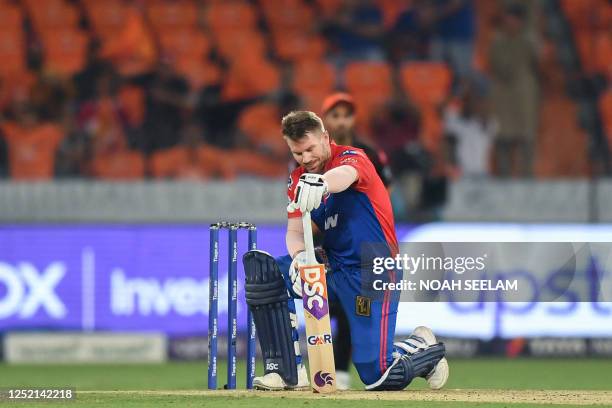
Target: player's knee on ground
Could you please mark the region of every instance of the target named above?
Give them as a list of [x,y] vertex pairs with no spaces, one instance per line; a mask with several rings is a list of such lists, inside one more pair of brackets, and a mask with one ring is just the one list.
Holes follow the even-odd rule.
[[247,303],[253,315],[264,360],[265,373],[277,372],[286,384],[293,385],[298,383],[294,343],[292,336],[292,328],[288,305],[289,297],[283,277],[274,258],[264,251],[252,250],[244,254],[243,261],[245,272],[245,289]]
[[381,378],[380,365],[379,360],[365,363],[360,363],[354,362],[354,365],[363,384],[371,384],[377,381]]
[[414,354],[405,354],[397,357],[381,377],[372,383],[366,383],[366,390],[377,391],[381,391],[386,390],[390,391],[397,390],[402,390],[408,386],[415,377],[424,377],[433,370],[436,365],[445,355],[445,348],[442,343],[438,343],[427,348],[427,349],[419,351]]

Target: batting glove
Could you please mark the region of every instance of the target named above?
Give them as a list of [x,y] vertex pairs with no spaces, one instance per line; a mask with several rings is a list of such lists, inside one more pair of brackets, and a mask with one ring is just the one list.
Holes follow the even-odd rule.
[[323,197],[328,191],[327,183],[320,174],[305,173],[300,177],[296,186],[294,199],[287,207],[288,212],[292,212],[298,209],[303,213],[311,211],[319,207]]
[[289,269],[289,273],[292,284],[292,290],[298,297],[302,297],[302,281],[300,275],[299,267],[307,264],[306,251],[299,251],[294,257],[291,264]]

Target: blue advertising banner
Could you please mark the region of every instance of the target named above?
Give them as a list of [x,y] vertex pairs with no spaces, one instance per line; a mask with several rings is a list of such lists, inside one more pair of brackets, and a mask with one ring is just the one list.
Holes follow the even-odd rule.
[[[207,333],[209,232],[207,225],[195,225],[6,225],[0,227],[0,332],[12,330],[59,330],[160,331],[172,336],[201,335]],[[567,296],[556,302],[532,302],[528,304],[466,303],[400,303],[396,329],[403,334],[409,332],[417,325],[426,324],[443,336],[481,338],[528,336],[612,337],[612,304],[608,302],[574,302]],[[398,240],[405,242],[497,241],[502,242],[558,241],[565,242],[612,242],[612,227],[603,225],[439,224],[419,226],[398,226]],[[226,333],[227,307],[227,231],[220,231],[219,330]],[[276,256],[285,253],[284,225],[258,226],[258,247]],[[612,280],[607,265],[611,258],[604,255],[595,260],[600,264],[602,294],[612,293]],[[238,319],[240,331],[245,329],[246,311],[243,301],[243,273],[240,267],[238,283],[239,296]],[[239,254],[247,248],[247,232],[239,231]],[[530,264],[525,264],[525,271],[530,274]]]
[[[209,233],[207,225],[187,226],[5,226],[0,228],[0,331],[19,329],[35,329],[162,331],[172,335],[203,333],[207,331]],[[220,268],[219,301],[220,321],[225,322],[227,305],[227,234],[222,230],[220,240]],[[259,246],[274,254],[282,254],[284,247],[284,231],[282,227],[259,227]],[[239,231],[239,253],[247,249],[246,232]],[[241,295],[238,310],[239,321],[244,323],[246,312]],[[239,279],[239,292],[242,293],[243,279]]]

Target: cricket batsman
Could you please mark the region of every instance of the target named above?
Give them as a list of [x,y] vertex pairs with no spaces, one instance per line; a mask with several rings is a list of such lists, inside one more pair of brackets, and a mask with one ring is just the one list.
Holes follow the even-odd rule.
[[[383,243],[388,250],[385,256],[394,256],[398,250],[390,199],[383,183],[363,151],[354,147],[337,145],[332,141],[320,118],[311,111],[294,111],[282,118],[282,133],[294,158],[299,165],[291,174],[288,185],[288,217],[286,244],[292,259],[291,266],[283,272],[273,257],[262,251],[248,251],[243,258],[246,278],[246,296],[256,324],[264,361],[265,374],[254,379],[254,388],[269,390],[302,389],[309,386],[309,379],[300,354],[297,335],[297,321],[292,297],[302,299],[302,284],[298,269],[305,264],[303,228],[301,218],[303,212],[310,212],[314,227],[324,234],[323,247],[326,252],[331,270],[327,274],[327,288],[330,302],[339,302],[347,315],[351,333],[353,362],[366,390],[402,390],[416,377],[424,377],[432,389],[442,389],[448,378],[449,370],[443,343],[438,343],[431,330],[423,326],[417,327],[407,339],[393,343],[398,303],[395,297],[385,295],[382,300],[366,299],[365,306],[361,294],[361,243]],[[357,299],[362,299],[358,308]]]

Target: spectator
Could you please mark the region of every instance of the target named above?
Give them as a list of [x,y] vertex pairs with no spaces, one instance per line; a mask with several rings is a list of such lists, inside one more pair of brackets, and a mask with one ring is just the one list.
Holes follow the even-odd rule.
[[355,103],[353,99],[349,94],[343,93],[335,93],[328,96],[323,102],[322,111],[324,124],[332,139],[339,145],[344,145],[353,146],[363,150],[373,163],[378,174],[387,188],[391,181],[391,170],[388,164],[387,154],[384,151],[375,149],[362,141],[357,137],[355,129]]
[[324,23],[324,30],[338,49],[342,63],[349,59],[371,59],[378,60],[384,57],[382,50],[382,37],[384,33],[383,18],[382,12],[373,0],[344,0],[340,9],[333,19]]
[[12,178],[18,180],[47,180],[52,178],[54,174],[54,158],[57,148],[64,136],[62,129],[57,124],[40,121],[34,108],[30,104],[24,103],[14,107],[15,120],[5,122],[0,124],[0,130],[8,148],[8,157],[9,173]]
[[66,135],[56,152],[55,163],[55,176],[65,178],[77,178],[87,175],[89,162],[91,158],[91,139],[89,134],[77,126],[75,115],[69,110],[65,110],[62,120],[62,127]]
[[141,10],[136,4],[124,0],[127,6],[125,9],[125,22],[122,29],[106,40],[102,46],[101,52],[101,56],[105,59],[112,62],[123,76],[138,76],[149,73],[154,66],[157,56],[156,49],[153,37],[149,31]]
[[425,153],[419,140],[419,136],[421,128],[421,121],[420,114],[415,106],[404,96],[397,96],[387,104],[374,116],[372,128],[376,143],[380,146],[389,158],[393,174],[398,175],[409,172],[422,170],[424,163],[423,159]]
[[475,26],[475,12],[472,0],[433,0],[433,4],[437,10],[436,23],[436,34],[432,42],[431,55],[433,59],[447,62],[452,68],[458,78],[464,78],[471,74],[474,50]]
[[147,148],[148,152],[171,147],[178,144],[183,121],[188,110],[191,106],[189,102],[189,86],[187,81],[175,71],[169,61],[161,60],[149,82],[147,98],[147,106],[144,127],[147,138]]
[[392,198],[397,217],[404,220],[414,216],[421,206],[422,200],[424,176],[429,172],[431,165],[431,156],[423,147],[419,139],[421,128],[421,115],[415,106],[403,95],[397,95],[378,112],[373,116],[372,131],[376,142],[386,153],[389,158],[392,171],[397,182],[397,188],[393,189]]
[[466,177],[481,177],[489,175],[490,147],[497,131],[497,124],[490,114],[489,102],[485,95],[478,95],[474,88],[470,86],[464,94],[459,109],[447,108],[444,114],[444,124],[445,132],[455,140],[457,161],[462,175]]
[[62,120],[69,103],[74,97],[74,86],[71,80],[58,77],[51,74],[41,72],[36,76],[36,80],[31,90],[31,102],[38,115],[41,120],[58,122]]
[[428,59],[430,43],[435,27],[435,9],[429,0],[416,0],[411,7],[403,11],[398,17],[392,29],[389,34],[390,56],[391,60],[396,63],[409,60],[423,60]]
[[108,71],[99,77],[96,83],[96,94],[95,98],[81,105],[77,120],[78,128],[88,134],[92,143],[92,151],[93,155],[104,154],[124,148],[127,144],[125,133],[125,115],[121,112],[121,108],[117,100],[117,96],[118,78],[111,72]]
[[85,104],[80,113],[81,128],[86,130],[92,137],[91,150],[92,156],[88,166],[88,173],[97,178],[116,180],[134,180],[143,178],[145,174],[145,161],[143,155],[138,151],[130,150],[126,136],[127,115],[122,109],[117,97],[118,80],[111,75],[107,74],[99,78],[97,86],[97,99]]
[[197,116],[200,120],[207,138],[207,142],[215,146],[223,148],[236,148],[241,138],[236,125],[237,119],[243,110],[254,103],[265,99],[265,97],[259,97],[229,101],[224,101],[222,97],[222,87],[219,85],[211,85],[203,89],[199,96],[196,111]]
[[108,62],[102,59],[100,55],[100,42],[96,40],[92,40],[88,45],[85,68],[74,77],[74,82],[77,92],[77,98],[78,102],[87,101],[96,97],[96,86],[99,77],[112,69],[112,65]]
[[513,175],[529,176],[532,174],[534,150],[539,111],[538,106],[539,86],[536,48],[533,40],[528,36],[525,24],[525,11],[522,6],[514,4],[505,9],[501,27],[494,38],[489,53],[489,62],[492,85],[492,97],[493,111],[500,128],[494,143],[496,174],[505,177]]

